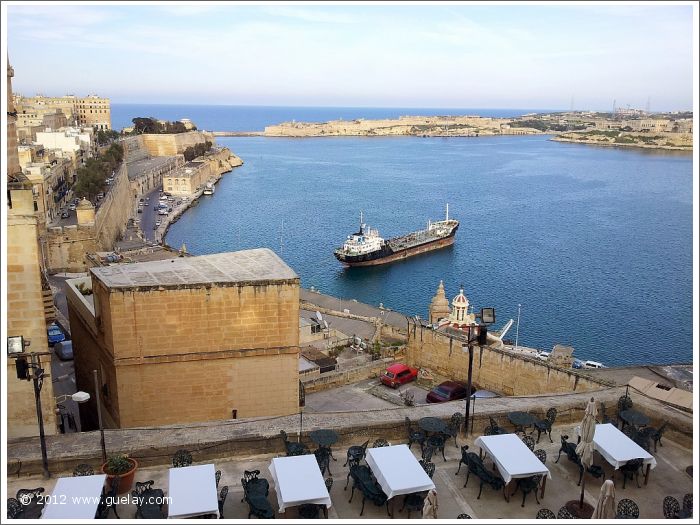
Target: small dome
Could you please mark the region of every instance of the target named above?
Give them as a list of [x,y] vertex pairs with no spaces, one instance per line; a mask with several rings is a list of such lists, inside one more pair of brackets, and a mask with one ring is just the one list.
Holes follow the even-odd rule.
[[82,198],[79,202],[77,206],[78,209],[94,209],[94,207],[90,201],[89,202],[86,198]]
[[469,306],[469,302],[467,298],[464,294],[463,292],[463,288],[460,288],[460,293],[456,296],[454,298],[452,302],[452,305],[456,307],[461,307],[465,308]]

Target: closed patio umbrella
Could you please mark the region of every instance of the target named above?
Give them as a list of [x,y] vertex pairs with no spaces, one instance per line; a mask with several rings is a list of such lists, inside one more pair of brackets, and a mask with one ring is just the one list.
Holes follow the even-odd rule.
[[422,514],[423,519],[438,519],[438,508],[437,493],[435,489],[431,489],[425,499]]
[[615,488],[612,480],[606,480],[601,487],[600,495],[595,507],[592,518],[597,519],[613,519],[616,517]]
[[[585,413],[580,428],[580,432],[581,440],[576,448],[576,452],[579,456],[584,469],[582,478],[580,499],[578,505],[578,517],[585,518],[589,517],[592,509],[587,503],[584,508],[584,493],[586,476],[585,475],[586,470],[593,464],[593,450],[594,446],[593,441],[595,433],[597,409],[595,403],[594,398],[591,398],[586,407]],[[571,507],[570,510],[575,510]]]

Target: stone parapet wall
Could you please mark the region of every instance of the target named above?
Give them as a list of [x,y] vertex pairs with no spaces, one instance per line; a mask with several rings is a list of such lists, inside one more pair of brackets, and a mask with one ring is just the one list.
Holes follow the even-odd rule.
[[[579,374],[575,371],[551,366],[543,361],[513,354],[487,346],[474,346],[472,383],[479,388],[494,391],[504,395],[537,395],[555,393],[565,393],[599,389],[608,384]],[[428,369],[435,375],[459,381],[466,382],[470,354],[462,349],[462,341],[437,331],[413,323],[409,327],[409,341],[407,353],[407,360],[411,366]]]
[[[333,446],[337,450],[381,437],[395,443],[406,443],[404,418],[408,416],[415,423],[422,417],[432,416],[448,421],[453,412],[464,412],[464,403],[459,401],[433,405],[328,413],[305,412],[301,422],[300,415],[220,421],[199,424],[110,430],[105,431],[107,450],[111,453],[127,453],[138,460],[141,465],[167,465],[176,450],[184,448],[192,452],[195,462],[211,461],[223,457],[247,457],[262,454],[283,453],[284,447],[279,435],[280,428],[286,430],[291,439],[296,439],[301,423],[303,427],[302,440],[310,444],[309,431],[318,428],[331,428],[339,434],[339,441]],[[542,417],[548,408],[557,408],[558,414],[553,433],[553,439],[557,440],[559,433],[558,424],[576,424],[582,419],[587,401],[593,395],[597,402],[604,402],[609,409],[616,405],[618,398],[625,393],[625,387],[614,387],[591,392],[544,396],[479,399],[474,408],[475,418],[473,436],[481,435],[490,417],[495,417],[501,426],[508,426],[507,413],[511,411],[526,411]],[[51,472],[69,472],[79,463],[101,464],[99,432],[84,432],[79,434],[58,435],[47,438]],[[669,420],[669,427],[664,437],[684,447],[693,447],[693,416],[656,401],[639,396],[631,391],[636,407],[649,416],[656,427],[660,421]],[[6,464],[8,476],[41,473],[41,459],[38,439],[8,440]]]
[[317,377],[309,379],[302,378],[306,394],[339,387],[366,379],[376,377],[396,360],[389,358],[379,360],[374,361],[365,365],[346,370],[337,371],[325,373]]

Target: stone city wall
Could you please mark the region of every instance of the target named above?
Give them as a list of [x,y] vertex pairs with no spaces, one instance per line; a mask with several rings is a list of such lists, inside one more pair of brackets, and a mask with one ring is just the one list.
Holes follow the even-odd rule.
[[101,250],[110,250],[115,241],[123,235],[128,219],[132,215],[131,194],[126,163],[122,163],[116,173],[112,184],[95,215],[95,224],[97,243]]
[[183,153],[186,148],[208,141],[214,144],[215,140],[212,134],[199,131],[190,131],[190,132],[174,134],[147,134],[139,135],[142,141],[143,146],[148,152],[149,156],[171,156]]
[[[477,388],[489,390],[508,396],[517,396],[578,392],[602,388],[601,383],[570,370],[551,366],[540,360],[511,354],[491,347],[474,345],[474,349],[472,382]],[[467,380],[469,353],[462,350],[462,341],[439,332],[412,323],[409,327],[409,342],[407,352],[407,360],[411,366],[429,369],[433,375],[463,382]]]

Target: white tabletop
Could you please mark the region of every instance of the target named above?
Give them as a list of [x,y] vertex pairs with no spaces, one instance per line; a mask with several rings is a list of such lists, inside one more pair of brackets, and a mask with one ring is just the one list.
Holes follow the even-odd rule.
[[406,444],[392,446],[368,448],[366,454],[366,461],[385,494],[390,498],[399,495],[431,490],[436,487]]
[[63,478],[58,478],[51,496],[46,499],[41,519],[95,519],[96,512],[99,504],[106,477],[103,473],[99,475],[82,476]]
[[506,484],[515,478],[523,478],[538,475],[546,475],[551,479],[551,474],[548,469],[534,454],[516,434],[509,434],[481,436],[475,440],[475,445],[486,451],[496,465]]
[[[645,465],[651,465],[651,468],[655,468],[656,464],[655,458],[612,424],[597,424],[596,427],[593,441],[595,449],[617,470],[631,459],[643,458]],[[581,432],[577,426],[577,435]]]
[[313,504],[325,505],[328,509],[333,505],[315,456],[311,454],[274,458],[269,467],[275,486],[280,512],[284,512],[286,507],[294,506],[308,503]]
[[172,468],[169,469],[169,488],[168,492],[169,502],[168,509],[169,513],[168,518],[184,518],[204,514],[215,513],[218,517],[218,497],[215,478],[215,466],[211,464]]

